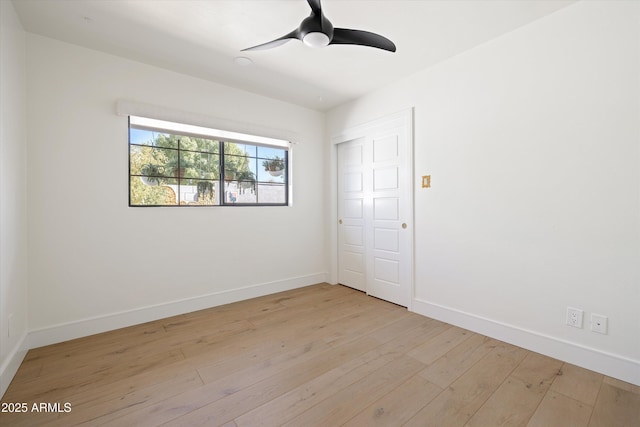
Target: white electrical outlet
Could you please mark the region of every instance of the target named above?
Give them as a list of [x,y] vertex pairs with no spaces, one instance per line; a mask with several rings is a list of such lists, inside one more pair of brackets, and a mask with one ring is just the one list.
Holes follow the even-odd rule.
[[607,334],[608,318],[605,316],[593,313],[592,312],[591,319],[591,331],[603,334]]
[[582,328],[583,320],[583,310],[577,309],[578,308],[567,307],[566,314],[566,324],[570,326],[578,328]]

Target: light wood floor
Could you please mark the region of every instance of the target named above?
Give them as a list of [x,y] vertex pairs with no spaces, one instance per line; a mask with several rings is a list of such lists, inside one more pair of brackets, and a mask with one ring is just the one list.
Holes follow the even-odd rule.
[[31,350],[1,402],[48,403],[71,403],[71,412],[0,414],[0,426],[72,425],[153,426],[315,426],[496,426],[500,425],[557,426],[640,426],[640,387],[635,386],[407,311],[401,307],[372,298],[346,287],[321,284]]

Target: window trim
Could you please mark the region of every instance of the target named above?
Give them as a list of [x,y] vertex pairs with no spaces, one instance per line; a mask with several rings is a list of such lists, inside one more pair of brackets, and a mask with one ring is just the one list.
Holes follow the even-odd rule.
[[[128,115],[128,207],[141,208],[151,207],[162,208],[186,207],[190,208],[203,207],[226,207],[230,206],[241,207],[285,207],[292,206],[291,159],[291,142],[285,140],[199,126],[132,115]],[[174,205],[140,205],[132,204],[131,195],[131,179],[143,175],[131,175],[131,146],[145,147],[150,145],[131,143],[131,125],[136,129],[170,133],[174,135],[181,135],[199,138],[211,139],[217,141],[219,145],[218,152],[218,179],[202,179],[205,181],[218,182],[220,190],[224,188],[226,182],[224,172],[224,146],[227,142],[247,145],[278,148],[284,150],[285,173],[283,186],[285,203],[232,203],[226,202],[226,191],[221,191],[216,196],[218,204],[214,205],[200,205],[180,204],[180,194],[178,190],[178,203]],[[263,158],[257,156],[244,156],[258,161]],[[181,150],[179,146],[175,149],[180,156],[180,151],[192,152],[192,150]],[[177,178],[178,182],[182,179],[198,179],[196,178]],[[258,186],[257,171],[255,185]],[[259,200],[259,193],[256,193],[256,200]],[[196,151],[203,154],[214,154],[204,152]]]

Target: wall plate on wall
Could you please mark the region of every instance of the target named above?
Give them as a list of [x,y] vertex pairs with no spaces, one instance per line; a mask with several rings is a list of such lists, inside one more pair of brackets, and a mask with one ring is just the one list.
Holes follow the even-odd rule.
[[600,315],[592,312],[591,317],[591,330],[598,333],[607,335],[608,318],[606,317],[608,316]]
[[429,175],[424,175],[426,176],[422,176],[422,188],[430,188],[431,186],[431,182],[430,184],[431,178],[431,176]]

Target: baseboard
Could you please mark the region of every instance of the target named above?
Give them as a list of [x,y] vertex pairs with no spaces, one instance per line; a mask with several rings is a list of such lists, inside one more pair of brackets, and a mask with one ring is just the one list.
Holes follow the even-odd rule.
[[266,283],[253,285],[231,290],[223,291],[157,305],[85,319],[68,323],[51,326],[29,332],[27,342],[28,349],[44,346],[134,325],[226,304],[320,283],[325,282],[327,278],[327,273],[316,273],[313,274]]
[[25,333],[18,342],[12,352],[11,351],[0,367],[0,398],[3,396],[20,366],[27,352],[25,345],[27,334]]
[[605,352],[560,339],[485,318],[443,306],[416,299],[413,299],[412,312],[438,320],[484,335],[551,357],[640,386],[640,361]]

